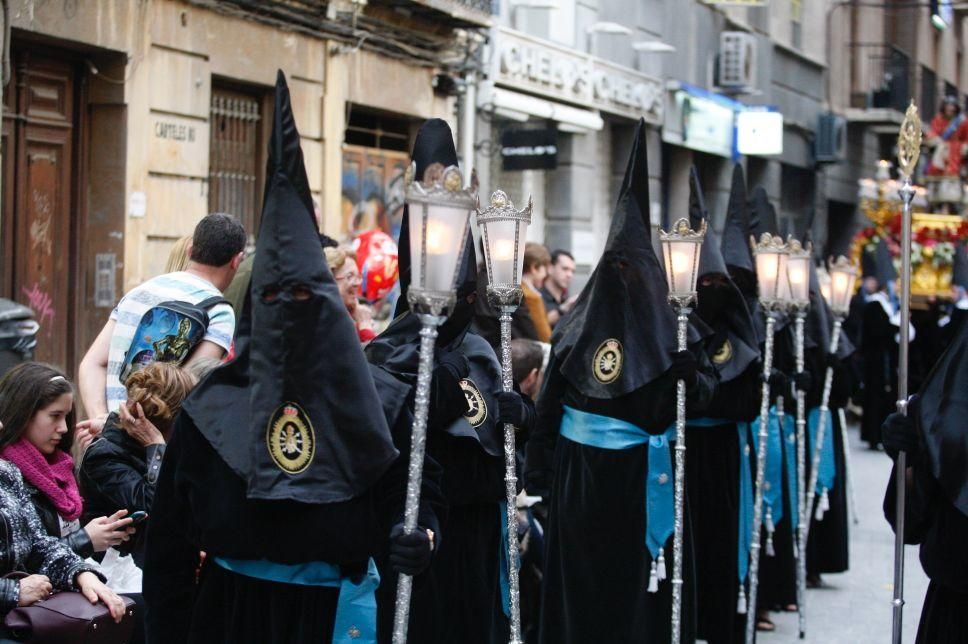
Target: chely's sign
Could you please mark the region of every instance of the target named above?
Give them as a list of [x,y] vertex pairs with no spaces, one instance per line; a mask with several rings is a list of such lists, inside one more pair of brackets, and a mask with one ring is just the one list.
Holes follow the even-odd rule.
[[502,28],[494,30],[495,65],[491,75],[496,84],[560,101],[636,119],[640,117],[655,124],[662,123],[663,87],[660,80],[625,67],[596,58],[578,51]]
[[502,169],[506,171],[512,171],[538,169],[553,169],[557,167],[557,128],[536,130],[532,129],[509,129],[502,132],[501,143]]

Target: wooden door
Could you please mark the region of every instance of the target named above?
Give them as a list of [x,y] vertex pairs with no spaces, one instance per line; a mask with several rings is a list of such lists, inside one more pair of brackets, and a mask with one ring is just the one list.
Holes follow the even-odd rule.
[[73,287],[76,275],[74,244],[74,182],[77,174],[74,145],[76,129],[76,70],[70,62],[25,51],[14,52],[13,76],[6,90],[3,123],[3,266],[3,295],[32,307],[40,327],[35,358],[71,370],[73,366]]

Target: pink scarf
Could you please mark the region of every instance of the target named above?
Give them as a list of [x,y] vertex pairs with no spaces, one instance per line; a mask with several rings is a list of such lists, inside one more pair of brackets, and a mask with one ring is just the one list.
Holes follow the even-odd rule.
[[80,517],[84,505],[73,470],[73,460],[67,453],[59,449],[55,449],[54,454],[48,457],[44,456],[38,449],[25,438],[21,439],[0,451],[0,457],[13,463],[18,467],[24,478],[44,494],[52,503],[60,516],[66,521],[72,521]]

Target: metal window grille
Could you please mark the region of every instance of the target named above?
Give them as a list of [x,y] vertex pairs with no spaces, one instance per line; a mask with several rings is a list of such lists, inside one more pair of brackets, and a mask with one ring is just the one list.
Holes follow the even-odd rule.
[[226,212],[237,216],[250,233],[255,232],[258,221],[259,202],[257,192],[259,160],[262,156],[259,149],[260,102],[255,98],[238,92],[213,88],[210,117],[211,131],[210,143],[209,212]]

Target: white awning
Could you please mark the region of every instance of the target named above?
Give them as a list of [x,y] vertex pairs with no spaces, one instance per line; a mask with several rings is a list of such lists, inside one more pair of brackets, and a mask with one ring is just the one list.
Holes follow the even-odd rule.
[[500,116],[513,120],[525,122],[532,117],[557,121],[559,130],[577,133],[602,130],[605,124],[597,110],[587,110],[573,107],[513,91],[496,87],[491,83],[485,82],[480,85],[478,96],[478,109],[492,110]]

